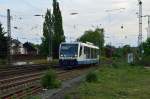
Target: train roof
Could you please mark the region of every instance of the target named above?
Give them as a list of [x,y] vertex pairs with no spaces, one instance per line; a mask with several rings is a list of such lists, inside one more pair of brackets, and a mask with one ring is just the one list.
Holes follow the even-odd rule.
[[76,42],[70,42],[72,43],[65,42],[60,43],[63,44],[80,44],[84,46],[92,48],[99,49],[99,47],[94,45],[93,44],[88,42],[89,43]]

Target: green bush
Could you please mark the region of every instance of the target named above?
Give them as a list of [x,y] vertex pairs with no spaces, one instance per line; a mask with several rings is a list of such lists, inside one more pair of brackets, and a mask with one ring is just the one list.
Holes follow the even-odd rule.
[[[41,97],[37,96],[28,96],[26,97],[22,98],[24,99],[43,99]],[[16,99],[17,99],[17,98],[16,97]]]
[[138,65],[134,62],[130,63],[130,66],[136,66]]
[[53,70],[49,70],[49,72],[48,70],[42,78],[41,81],[42,86],[47,89],[57,88],[61,86],[61,82],[58,80],[57,79],[56,74]]
[[141,65],[150,66],[150,55],[148,56],[144,56],[140,62]]
[[117,68],[119,67],[119,64],[117,62],[113,62],[112,65],[112,67]]
[[91,72],[87,74],[86,77],[86,81],[90,83],[95,82],[99,81],[98,80],[98,76],[96,72]]
[[[39,96],[27,96],[22,99],[43,99]],[[16,99],[17,99],[17,98],[16,97]]]
[[64,99],[72,99],[71,95],[68,95],[68,94],[64,96]]
[[0,59],[0,64],[3,65],[7,63],[6,60]]

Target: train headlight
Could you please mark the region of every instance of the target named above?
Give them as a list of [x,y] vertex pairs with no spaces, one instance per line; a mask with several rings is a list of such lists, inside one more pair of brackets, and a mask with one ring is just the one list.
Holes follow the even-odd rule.
[[76,58],[78,55],[75,55]]
[[63,54],[59,55],[62,57],[63,57]]

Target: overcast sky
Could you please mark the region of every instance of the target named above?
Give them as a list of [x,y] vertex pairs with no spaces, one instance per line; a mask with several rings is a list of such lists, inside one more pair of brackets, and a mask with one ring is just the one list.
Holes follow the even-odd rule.
[[[124,44],[131,44],[132,46],[136,46],[137,44],[138,26],[138,18],[136,14],[137,11],[138,13],[138,1],[136,0],[59,0],[60,6],[62,12],[64,28],[65,36],[67,37],[67,41],[72,41],[81,36],[84,32],[85,31],[89,29],[93,29],[97,27],[103,27],[105,30],[105,38],[106,44],[111,44],[116,46],[120,46]],[[18,38],[21,42],[29,41],[35,43],[40,43],[41,41],[42,34],[43,18],[41,17],[36,17],[33,15],[38,14],[45,15],[46,10],[52,8],[52,0],[0,0],[0,20],[6,31],[6,9],[10,8],[11,12],[11,15],[13,18],[11,22],[12,24],[12,37],[16,39]],[[150,0],[143,0],[143,14],[146,15],[146,14],[150,14]],[[147,18],[143,18],[143,39],[144,41],[147,37]],[[70,13],[79,13],[76,15],[70,15]],[[121,29],[121,27],[122,26],[125,28]],[[13,28],[17,26],[17,29]]]

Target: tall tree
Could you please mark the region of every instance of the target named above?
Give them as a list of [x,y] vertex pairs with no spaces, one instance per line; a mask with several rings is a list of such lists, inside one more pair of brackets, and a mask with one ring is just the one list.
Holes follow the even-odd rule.
[[58,4],[57,0],[53,0],[53,19],[54,27],[52,28],[54,28],[53,43],[53,54],[54,58],[58,58],[59,52],[59,47],[60,43],[65,41],[64,31],[63,28],[63,24],[61,12],[59,6],[59,2]]
[[4,32],[1,22],[0,24],[0,58],[5,58],[7,55],[7,37],[5,36],[6,32]]
[[[42,38],[41,51],[44,55],[48,55],[49,51],[49,49],[52,49],[53,55],[54,58],[58,58],[59,52],[59,47],[60,43],[65,41],[65,38],[63,28],[63,24],[61,12],[59,6],[59,2],[58,4],[57,0],[53,0],[53,13],[52,15],[50,10],[47,10],[46,17],[45,15],[45,20],[43,26],[43,35],[44,37]],[[52,46],[52,48],[48,46],[49,44],[49,39],[52,38],[51,41],[52,39],[52,45],[49,46]],[[49,34],[51,35],[49,38]]]
[[51,47],[52,45],[51,46],[52,42],[51,44],[53,32],[53,24],[51,12],[48,8],[45,16],[45,20],[43,24],[43,35],[42,39],[41,50],[40,49],[41,54],[42,54],[46,56],[47,54],[47,57],[50,53],[52,49]]
[[144,52],[145,57],[146,56],[150,56],[150,38],[149,38],[146,40],[147,41],[142,44]]
[[104,45],[104,29],[100,29],[98,28],[94,30],[95,31],[91,30],[85,31],[85,32],[81,37],[77,39],[79,41],[84,42],[87,43],[85,42],[90,42],[98,46],[100,46],[101,50]]

